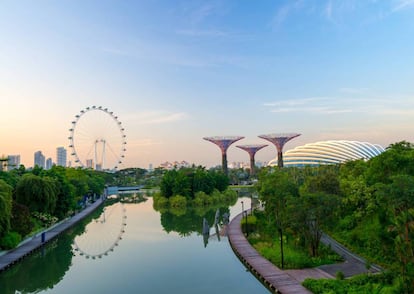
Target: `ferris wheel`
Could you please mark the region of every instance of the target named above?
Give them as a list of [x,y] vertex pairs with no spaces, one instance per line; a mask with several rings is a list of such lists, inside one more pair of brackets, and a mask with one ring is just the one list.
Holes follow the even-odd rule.
[[126,213],[126,209],[121,201],[110,206],[104,207],[103,211],[100,216],[86,226],[84,233],[75,237],[72,246],[73,252],[88,259],[93,259],[105,257],[116,248],[119,244],[125,231],[126,221],[127,218]]
[[101,106],[92,106],[81,110],[80,113],[76,115],[71,128],[69,129],[70,133],[69,139],[70,141],[69,148],[71,148],[71,154],[74,158],[76,165],[99,170],[116,170],[123,161],[126,148],[126,137],[122,124],[113,113],[113,112]]

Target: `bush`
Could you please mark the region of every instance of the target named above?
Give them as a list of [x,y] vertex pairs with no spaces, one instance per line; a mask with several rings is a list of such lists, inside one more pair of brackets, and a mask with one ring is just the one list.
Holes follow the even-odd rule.
[[180,195],[176,195],[171,197],[170,198],[169,200],[170,204],[170,208],[175,208],[186,207],[187,203],[187,201],[186,197]]
[[0,241],[0,247],[6,250],[9,250],[14,248],[20,243],[22,238],[21,237],[19,233],[15,232],[8,232]]
[[162,196],[158,193],[153,196],[153,207],[156,211],[160,211],[163,210],[168,209],[169,203],[169,202],[168,198]]
[[344,273],[341,271],[337,271],[336,274],[336,279],[341,280],[345,279],[344,278]]
[[[253,215],[249,215],[247,216],[247,220],[246,222],[246,218],[244,215],[241,221],[242,231],[247,233],[249,234],[255,231],[256,231],[256,226],[257,220],[255,216]],[[246,225],[247,222],[247,227]]]

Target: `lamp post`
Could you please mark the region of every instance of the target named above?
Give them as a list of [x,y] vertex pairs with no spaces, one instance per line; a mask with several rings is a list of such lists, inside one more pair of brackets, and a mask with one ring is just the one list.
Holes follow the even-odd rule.
[[241,201],[242,209],[242,219],[244,216],[244,203],[245,202]]

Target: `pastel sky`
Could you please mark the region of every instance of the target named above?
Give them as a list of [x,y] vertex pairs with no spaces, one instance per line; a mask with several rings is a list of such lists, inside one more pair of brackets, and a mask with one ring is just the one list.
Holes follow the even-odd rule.
[[[118,1],[75,1],[71,0],[45,1],[0,0],[0,155],[20,154],[22,163],[33,167],[33,153],[38,150],[55,159],[56,147],[69,145],[69,127],[80,110],[93,105],[106,107],[116,114],[124,127],[127,138],[127,150],[123,167],[148,167],[151,162],[155,166],[165,161],[186,161],[207,166],[221,164],[219,148],[201,138],[207,136],[246,136],[243,140],[231,146],[228,152],[228,161],[248,161],[248,154],[234,146],[238,144],[268,143],[257,136],[262,134],[296,132],[303,135],[288,143],[285,150],[301,145],[322,140],[343,139],[365,141],[385,146],[401,140],[414,141],[414,0],[286,0],[251,1],[245,0],[180,1],[158,0]],[[256,160],[268,161],[276,156],[275,146],[270,145],[257,153]]]

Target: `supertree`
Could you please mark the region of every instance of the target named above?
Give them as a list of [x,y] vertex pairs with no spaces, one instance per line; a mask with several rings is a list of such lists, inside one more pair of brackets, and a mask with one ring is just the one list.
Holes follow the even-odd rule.
[[265,147],[269,145],[265,144],[261,144],[263,145],[256,144],[258,145],[239,145],[235,146],[247,152],[249,152],[248,153],[250,157],[250,174],[252,177],[255,173],[255,156],[256,152]]
[[215,144],[221,149],[222,155],[222,169],[225,174],[228,175],[227,160],[227,150],[231,144],[235,142],[244,138],[243,136],[217,136],[213,137],[204,137],[203,139],[211,142]]
[[266,140],[272,143],[276,146],[277,150],[278,158],[278,166],[279,168],[283,167],[283,157],[282,152],[283,154],[283,148],[286,143],[292,139],[297,137],[301,135],[300,134],[294,133],[279,133],[277,134],[259,135],[258,137]]

